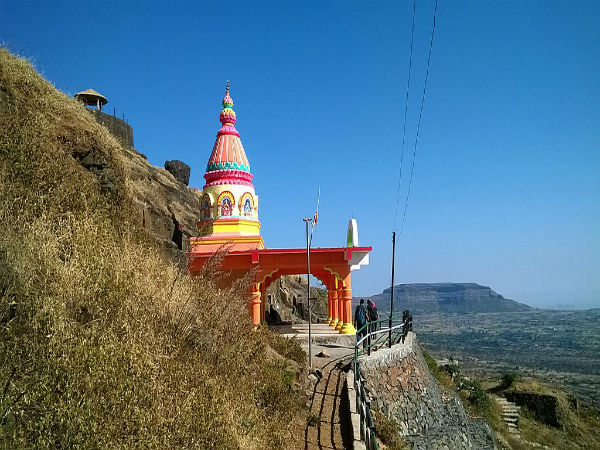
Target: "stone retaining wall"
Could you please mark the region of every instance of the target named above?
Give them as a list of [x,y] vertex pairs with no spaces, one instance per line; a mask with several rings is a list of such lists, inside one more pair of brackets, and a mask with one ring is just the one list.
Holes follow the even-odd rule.
[[106,126],[110,131],[126,148],[134,148],[133,133],[132,127],[123,120],[116,117],[97,110],[90,110],[94,115],[98,123]]
[[458,450],[495,449],[494,433],[485,421],[468,418],[458,396],[453,392],[441,391],[426,364],[413,333],[409,334],[404,344],[397,344],[391,348],[379,350],[368,356],[359,357],[361,369],[366,379],[366,387],[369,393],[372,407],[377,409],[387,416],[393,418],[399,425],[399,430],[413,449],[454,449]]

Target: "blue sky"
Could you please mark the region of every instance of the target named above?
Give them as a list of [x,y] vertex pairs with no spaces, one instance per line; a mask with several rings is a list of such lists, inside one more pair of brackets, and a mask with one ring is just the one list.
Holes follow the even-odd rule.
[[[303,216],[313,214],[318,185],[321,189],[320,221],[313,242],[318,246],[343,246],[348,218],[357,218],[361,244],[372,245],[371,264],[353,276],[354,295],[376,294],[389,285],[392,233],[400,156],[413,1],[375,2],[59,2],[0,1],[0,40],[12,51],[31,60],[43,75],[68,94],[92,87],[109,98],[106,111],[124,113],[134,129],[136,148],[161,167],[166,159],[182,159],[192,167],[191,185],[202,188],[204,168],[214,142],[225,81],[229,78],[240,130],[260,199],[263,236],[268,247],[291,247],[304,245]],[[396,282],[475,282],[488,285],[504,295],[537,306],[600,307],[600,3],[572,1],[459,2],[440,0],[429,82],[405,227],[397,245]],[[400,206],[406,192],[432,22],[433,0],[417,1],[413,64]]]

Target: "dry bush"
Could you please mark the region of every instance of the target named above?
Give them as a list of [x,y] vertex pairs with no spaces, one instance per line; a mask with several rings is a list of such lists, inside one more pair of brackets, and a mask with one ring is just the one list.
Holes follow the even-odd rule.
[[377,436],[388,449],[397,450],[408,449],[410,447],[404,440],[399,430],[399,426],[393,418],[390,418],[378,410],[372,409],[373,418],[376,425]]
[[[26,62],[0,49],[0,448],[271,448],[284,446],[298,403],[286,365],[267,358],[268,334],[253,331],[246,307],[244,279],[229,289],[217,289],[218,258],[195,278],[180,272],[142,232],[129,222],[130,207],[126,184],[126,173],[120,161],[119,145],[85,108],[54,89]],[[96,176],[82,168],[74,156],[82,148],[102,154],[114,174],[115,190],[102,193]]]
[[306,363],[307,355],[300,344],[298,340],[286,337],[280,334],[271,332],[266,325],[262,325],[259,329],[271,348],[280,355],[296,362],[302,366]]

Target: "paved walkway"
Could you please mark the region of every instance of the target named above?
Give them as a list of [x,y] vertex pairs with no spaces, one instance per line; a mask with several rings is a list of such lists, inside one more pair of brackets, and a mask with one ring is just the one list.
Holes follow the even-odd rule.
[[[325,324],[313,324],[311,328],[313,339],[312,349],[313,357],[313,372],[316,368],[321,371],[322,377],[313,384],[310,394],[308,419],[304,431],[304,450],[322,449],[328,450],[352,449],[353,437],[347,393],[344,387],[344,382],[354,354],[355,335],[342,335],[337,331]],[[299,340],[304,349],[308,352],[308,324],[284,325],[272,327],[274,331]],[[323,351],[329,356],[323,357],[315,356]]]
[[328,348],[329,353],[346,353],[336,358],[314,358],[314,366],[320,368],[322,376],[315,384],[311,393],[309,411],[309,419],[306,424],[304,450],[321,449],[352,449],[353,439],[347,391],[344,387],[345,378],[353,355],[351,349]]

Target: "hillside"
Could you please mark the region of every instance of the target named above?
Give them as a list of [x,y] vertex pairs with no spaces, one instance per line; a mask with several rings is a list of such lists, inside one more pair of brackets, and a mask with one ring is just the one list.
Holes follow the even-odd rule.
[[[285,448],[302,408],[302,398],[295,389],[294,374],[300,366],[269,349],[304,361],[298,346],[261,329],[254,331],[247,313],[244,281],[228,290],[217,289],[218,265],[214,264],[192,279],[166,256],[174,216],[185,231],[191,219],[166,193],[182,192],[171,176],[158,169],[152,170],[141,157],[127,153],[105,127],[99,125],[85,107],[60,92],[38,74],[29,63],[0,48],[0,387],[0,448]],[[193,193],[183,190],[182,196],[194,203]],[[144,222],[144,208],[150,212],[151,223]]]
[[[394,286],[394,309],[409,309],[413,315],[439,313],[468,313],[479,312],[483,313],[494,312],[526,311],[532,308],[524,304],[505,298],[488,287],[473,283],[417,283],[415,284],[402,284]],[[389,311],[391,289],[387,288],[381,294],[377,294],[370,297],[376,304],[380,310]]]

